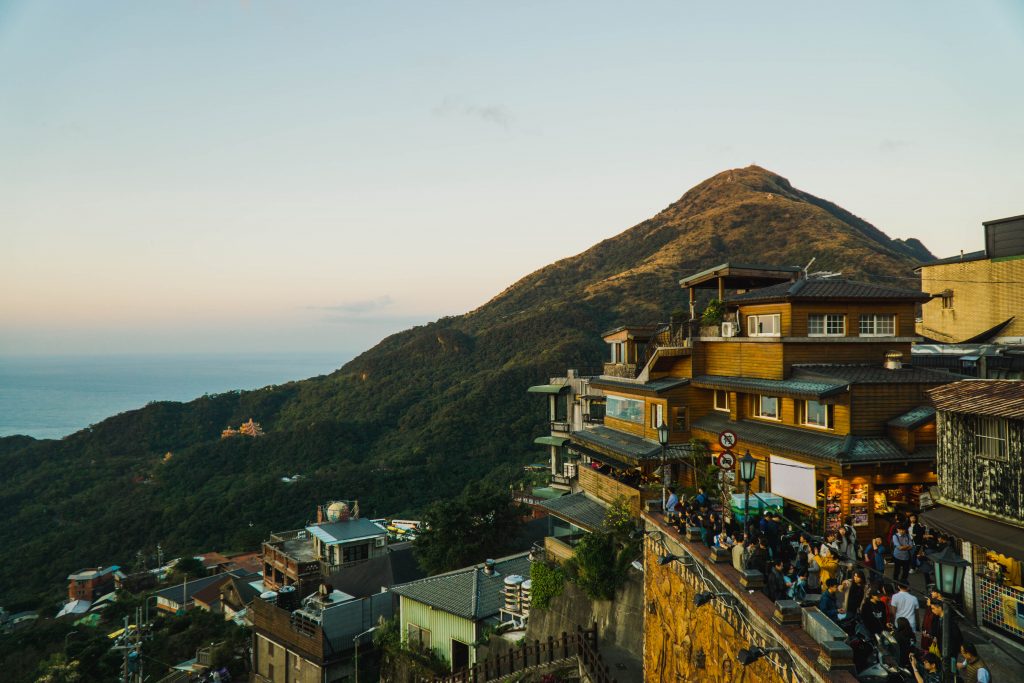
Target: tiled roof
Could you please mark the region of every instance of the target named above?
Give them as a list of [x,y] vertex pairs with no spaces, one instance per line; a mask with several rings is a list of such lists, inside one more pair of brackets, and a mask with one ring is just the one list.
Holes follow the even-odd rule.
[[313,536],[328,544],[342,543],[350,541],[386,535],[386,530],[377,524],[365,518],[326,523],[306,527],[307,531]]
[[822,278],[820,279],[801,279],[794,282],[786,282],[727,297],[727,303],[748,303],[760,301],[851,299],[885,300],[892,301],[930,301],[930,295],[920,291],[834,278]]
[[839,381],[852,384],[937,384],[954,382],[966,376],[940,369],[920,367],[904,364],[900,369],[890,370],[879,364],[793,364],[791,377],[807,380],[813,379]]
[[553,515],[586,530],[595,531],[602,526],[607,509],[599,503],[587,497],[585,493],[580,492],[544,501],[538,505],[547,510]]
[[938,410],[1019,419],[1024,419],[1024,380],[965,380],[927,390]]
[[194,597],[196,593],[215,583],[221,583],[233,577],[245,580],[251,577],[258,577],[258,575],[250,574],[240,571],[232,571],[203,577],[157,591],[153,595],[181,604],[183,596],[186,602]]
[[659,379],[647,382],[631,382],[627,380],[602,377],[597,377],[590,380],[591,386],[618,389],[640,393],[657,393],[680,386],[686,385],[690,380],[687,378],[667,378]]
[[790,426],[768,424],[751,420],[731,421],[726,415],[708,415],[693,422],[691,428],[716,434],[726,429],[736,432],[739,442],[737,449],[743,451],[743,442],[749,442],[780,451],[780,455],[793,452],[842,463],[853,462],[875,462],[925,460],[934,458],[934,449],[922,448],[909,455],[892,441],[884,437],[835,436],[824,433],[820,434]]
[[391,590],[397,594],[466,619],[478,621],[497,615],[504,603],[503,588],[505,578],[512,575],[519,575],[529,579],[530,571],[530,562],[527,551],[519,554],[496,560],[494,574],[487,575],[482,564],[395,586]]
[[596,426],[582,431],[574,432],[572,436],[573,441],[600,452],[607,452],[611,455],[633,460],[642,460],[660,457],[661,451],[660,444],[635,436],[621,432],[602,426]]
[[793,378],[786,380],[775,380],[728,376],[703,375],[693,378],[692,383],[696,387],[718,389],[729,389],[752,393],[763,393],[769,395],[779,395],[792,397],[817,399],[840,393],[846,389],[848,382],[825,379],[809,379]]
[[920,406],[911,410],[906,413],[888,421],[886,425],[898,428],[913,430],[935,420],[935,408],[931,406]]

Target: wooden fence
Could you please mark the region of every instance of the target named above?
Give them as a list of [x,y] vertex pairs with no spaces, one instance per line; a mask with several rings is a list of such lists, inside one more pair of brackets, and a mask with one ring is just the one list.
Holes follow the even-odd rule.
[[563,631],[560,637],[549,636],[546,641],[535,640],[505,654],[498,655],[479,662],[472,667],[455,672],[447,676],[434,678],[432,683],[483,683],[500,680],[506,677],[561,663],[567,664],[577,659],[584,667],[594,683],[617,683],[610,675],[608,667],[604,663],[598,650],[597,623],[587,630],[577,626],[577,633],[570,635]]

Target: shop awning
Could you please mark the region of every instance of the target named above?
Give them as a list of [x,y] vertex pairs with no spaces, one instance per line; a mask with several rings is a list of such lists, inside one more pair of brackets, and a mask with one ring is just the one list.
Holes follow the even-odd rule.
[[542,436],[534,439],[534,444],[561,447],[568,443],[570,439],[566,437]]
[[599,453],[603,453],[627,462],[638,463],[643,460],[660,459],[662,449],[660,444],[632,435],[621,432],[602,426],[598,426],[574,433],[573,441]]
[[993,551],[1010,556],[1020,561],[1024,561],[1024,529],[948,507],[940,506],[920,513],[920,520],[929,528],[943,532]]
[[557,395],[570,388],[568,384],[547,384],[543,385],[536,385],[528,388],[528,393],[537,393]]
[[606,512],[606,508],[599,503],[589,498],[583,492],[563,496],[542,502],[537,506],[546,510],[551,514],[580,528],[593,532],[602,527]]

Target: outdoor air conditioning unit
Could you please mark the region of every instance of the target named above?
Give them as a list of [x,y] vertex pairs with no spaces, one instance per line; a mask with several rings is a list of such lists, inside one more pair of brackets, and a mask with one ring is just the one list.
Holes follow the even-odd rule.
[[386,543],[386,537],[382,537],[375,538],[375,547],[380,548],[380,547],[384,547]]
[[721,333],[723,337],[735,337],[738,331],[736,323],[731,321],[723,321],[721,324]]

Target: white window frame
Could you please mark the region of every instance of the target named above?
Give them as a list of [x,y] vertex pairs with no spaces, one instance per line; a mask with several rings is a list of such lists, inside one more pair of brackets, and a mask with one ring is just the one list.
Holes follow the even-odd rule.
[[1008,461],[1007,438],[1007,421],[1002,418],[986,416],[975,416],[973,431],[975,450],[978,457],[993,460]]
[[[872,313],[870,314],[862,314],[859,319],[859,324],[858,329],[860,337],[892,337],[896,336],[896,314],[885,313],[887,314]],[[891,320],[892,331],[881,333],[877,331],[879,328],[879,322],[883,319]],[[870,321],[870,332],[865,332],[865,323]]]
[[[846,335],[845,314],[836,314],[826,313],[824,314],[810,314],[808,317],[808,337],[841,337]],[[811,332],[813,319],[820,319],[822,332]]]
[[[747,315],[747,333],[749,337],[781,337],[781,314],[777,313]],[[764,322],[770,318],[772,321],[773,332],[764,332]]]
[[[714,410],[725,412],[730,412],[729,399],[729,392],[726,390],[713,390],[713,404]],[[721,392],[725,399],[724,405],[719,403],[719,392]]]
[[[831,405],[812,400],[805,400],[802,407],[801,424],[810,427],[829,430],[834,429],[834,409]],[[809,408],[812,403],[824,409],[825,423],[821,424],[810,421],[809,416]]]
[[651,403],[651,428],[656,430],[664,420],[664,406],[659,403]]
[[[761,419],[776,421],[781,421],[781,413],[780,398],[775,396],[761,395],[755,395],[754,411],[754,415]],[[775,401],[775,414],[774,416],[767,414],[763,411],[763,403],[764,399],[771,399]]]

